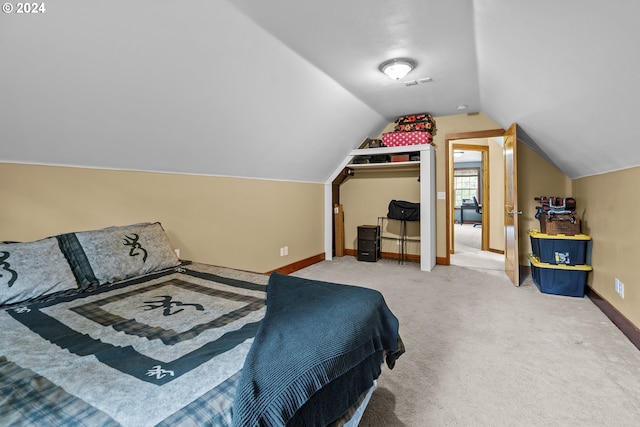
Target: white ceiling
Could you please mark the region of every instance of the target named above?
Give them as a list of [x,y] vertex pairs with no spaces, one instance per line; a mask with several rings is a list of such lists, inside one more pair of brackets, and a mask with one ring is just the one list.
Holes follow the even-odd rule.
[[[471,1],[398,0],[326,0],[322,1],[304,0],[234,0],[233,4],[289,47],[337,81],[344,87],[388,119],[393,120],[399,115],[427,111],[436,116],[458,114],[457,105],[468,104],[468,111],[479,111],[480,106],[476,52],[475,46],[473,5]],[[409,57],[416,60],[419,65],[402,81],[391,80],[377,69],[382,61],[398,57]],[[431,77],[433,82],[407,87],[403,82]]]
[[[635,45],[640,39],[640,2],[633,0],[527,0],[192,0],[188,2],[108,0],[56,0],[39,16],[0,15],[0,161],[325,182],[347,154],[367,137],[374,136],[399,115],[426,111],[438,116],[480,111],[504,128],[517,122],[519,138],[573,178],[597,174],[640,165],[639,129],[634,120],[640,95],[640,56]],[[419,65],[405,80],[429,77],[434,81],[413,86],[389,79],[377,70],[380,62],[393,57],[413,57]]]
[[[640,42],[640,2],[632,0],[563,0],[518,1],[508,0],[327,0],[323,1],[307,0],[234,0],[234,4],[257,23],[388,119],[407,113],[427,111],[436,116],[458,114],[458,105],[468,105],[468,112],[481,111],[506,129],[513,121],[519,125],[519,137],[554,163],[571,178],[591,175],[640,165],[639,130],[633,118],[638,109],[640,60],[635,43]],[[410,57],[417,60],[419,66],[403,80],[431,77],[433,82],[409,87],[386,78],[376,69],[382,61],[396,57]]]

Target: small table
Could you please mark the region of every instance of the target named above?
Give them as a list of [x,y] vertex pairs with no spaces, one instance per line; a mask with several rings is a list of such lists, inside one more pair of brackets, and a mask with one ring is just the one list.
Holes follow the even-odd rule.
[[472,210],[476,211],[476,208],[480,209],[481,209],[482,205],[478,205],[477,208],[476,205],[462,205],[456,208],[461,210],[460,211],[460,225],[462,226],[464,223],[464,210]]

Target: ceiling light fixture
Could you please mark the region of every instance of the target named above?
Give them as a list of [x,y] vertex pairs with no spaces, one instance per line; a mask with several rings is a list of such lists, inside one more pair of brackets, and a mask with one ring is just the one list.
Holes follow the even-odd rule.
[[464,153],[463,151],[454,151],[454,157],[461,157]]
[[415,68],[417,64],[416,61],[408,58],[396,58],[385,61],[379,66],[379,70],[392,79],[399,80],[405,77],[409,72]]

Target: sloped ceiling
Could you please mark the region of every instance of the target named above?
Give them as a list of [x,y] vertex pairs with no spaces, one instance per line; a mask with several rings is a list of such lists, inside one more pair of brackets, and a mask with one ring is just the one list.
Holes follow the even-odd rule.
[[[59,0],[48,3],[45,14],[26,16],[3,13],[0,18],[0,161],[325,182],[347,153],[400,114],[427,111],[437,116],[480,111],[504,127],[518,122],[520,138],[574,178],[640,165],[639,132],[633,120],[640,88],[635,79],[640,71],[640,59],[633,44],[640,39],[640,28],[634,21],[640,12],[640,3],[629,0],[597,1],[421,0],[282,0],[102,1]],[[416,59],[419,66],[402,81],[390,81],[376,69],[383,60],[404,56]],[[406,87],[405,81],[430,77],[434,81]]]
[[385,118],[306,60],[258,26],[224,0],[195,0],[187,2],[110,0],[92,1],[59,0],[47,4],[46,13],[32,16],[0,13],[0,161],[102,168],[245,177],[314,182],[325,182],[351,149],[359,145],[368,135],[376,135],[386,124]]
[[[236,0],[232,3],[279,39],[388,119],[392,120],[401,114],[427,111],[436,116],[458,114],[457,105],[467,105],[469,111],[479,111],[480,107],[474,28],[473,6],[471,1],[398,0],[332,0],[318,1],[272,0],[265,2],[250,0]],[[416,69],[401,81],[391,80],[379,71],[378,66],[385,60],[399,57],[410,57],[418,62]],[[432,78],[434,82],[407,86],[404,81],[413,81],[426,77]]]
[[[389,120],[405,113],[428,111],[436,116],[458,114],[458,105],[468,105],[466,112],[481,111],[505,128],[514,122],[519,125],[520,138],[572,178],[596,174],[640,165],[639,131],[633,120],[640,94],[640,85],[636,81],[640,68],[640,56],[634,53],[634,43],[640,40],[640,26],[636,23],[640,12],[640,2],[616,0],[610,2],[566,0],[519,1],[507,0],[403,0],[300,1],[296,0],[235,0],[234,5]],[[417,60],[418,67],[401,82],[386,80],[376,68],[382,61],[395,57],[410,57]],[[404,81],[430,77],[434,82],[407,87]]]
[[572,178],[593,175],[640,165],[640,147],[637,142],[640,131],[634,122],[639,109],[640,86],[636,80],[640,69],[640,56],[635,53],[635,45],[640,39],[640,28],[636,18],[640,12],[640,1],[614,0],[609,2],[587,1],[556,1],[516,2],[505,0],[474,0],[481,111],[503,126],[513,122],[518,123],[521,137],[533,148],[539,147],[565,174]]

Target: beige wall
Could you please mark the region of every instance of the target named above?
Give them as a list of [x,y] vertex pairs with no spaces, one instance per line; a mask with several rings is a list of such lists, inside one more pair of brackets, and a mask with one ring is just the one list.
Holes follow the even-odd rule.
[[[589,285],[636,326],[640,329],[640,271],[637,264],[639,260],[640,229],[637,221],[640,204],[638,185],[640,181],[640,167],[573,180],[573,195],[576,199],[578,212],[582,219],[582,232],[592,237],[592,256],[591,263],[593,270],[588,276]],[[614,283],[615,277],[624,283],[624,300],[615,292]]]
[[539,221],[535,219],[536,207],[540,204],[533,199],[540,196],[552,196],[567,197],[572,196],[571,185],[571,180],[553,165],[522,143],[518,143],[517,147],[518,201],[518,209],[523,213],[519,217],[519,231],[518,235],[519,243],[519,263],[524,266],[529,264],[527,255],[531,252],[531,243],[528,231],[532,229],[539,229]]
[[[344,212],[345,236],[345,248],[350,249],[357,249],[357,226],[362,225],[376,225],[379,217],[386,217],[389,203],[392,199],[420,202],[420,184],[417,180],[419,174],[419,170],[408,172],[395,172],[391,170],[387,172],[368,172],[356,170],[354,176],[347,179],[341,186],[341,200]],[[399,221],[385,221],[385,228],[381,235],[392,237],[399,235]],[[398,253],[397,241],[392,239],[382,239],[382,252]],[[409,222],[407,228],[407,238],[419,238],[420,233],[419,222]],[[420,254],[420,245],[416,242],[407,242],[406,252],[410,254]]]
[[[324,252],[323,241],[323,208],[324,186],[319,184],[235,178],[73,168],[0,163],[0,198],[2,205],[0,212],[0,240],[30,241],[65,232],[95,229],[107,226],[149,221],[160,221],[167,232],[173,246],[181,250],[181,258],[201,262],[257,272],[265,272]],[[289,255],[281,258],[279,249],[288,245]]]

